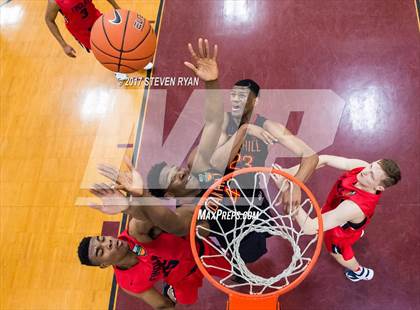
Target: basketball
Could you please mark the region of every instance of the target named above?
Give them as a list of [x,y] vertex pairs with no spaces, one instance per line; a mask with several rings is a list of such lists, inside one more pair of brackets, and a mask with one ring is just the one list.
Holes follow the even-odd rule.
[[91,48],[96,59],[105,67],[111,71],[125,73],[131,73],[143,68],[147,64],[152,61],[156,47],[156,36],[149,22],[144,17],[137,13],[129,10],[120,9],[114,10],[103,15],[96,21],[92,28],[90,40]]

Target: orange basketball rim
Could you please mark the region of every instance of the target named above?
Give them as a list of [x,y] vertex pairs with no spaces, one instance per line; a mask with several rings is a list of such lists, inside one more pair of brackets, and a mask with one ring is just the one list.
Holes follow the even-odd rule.
[[[197,205],[194,212],[191,224],[190,233],[190,239],[193,256],[198,267],[203,274],[211,284],[228,295],[227,310],[276,310],[280,309],[280,305],[278,301],[279,296],[284,294],[298,286],[313,269],[320,254],[322,244],[323,228],[321,210],[314,196],[307,186],[291,175],[283,171],[277,169],[264,167],[252,167],[238,170],[226,175],[214,183],[203,195]],[[258,173],[270,174],[274,173],[280,175],[290,182],[300,187],[302,191],[306,194],[312,205],[317,217],[319,226],[315,249],[312,256],[303,272],[290,283],[272,292],[260,294],[248,294],[236,291],[225,286],[211,276],[203,264],[196,247],[197,237],[197,227],[199,211],[204,205],[206,201],[214,190],[219,187],[222,183],[247,173],[257,174]]]

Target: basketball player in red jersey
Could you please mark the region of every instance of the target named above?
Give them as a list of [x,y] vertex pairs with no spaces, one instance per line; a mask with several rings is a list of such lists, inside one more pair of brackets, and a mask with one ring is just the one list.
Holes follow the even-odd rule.
[[[138,208],[131,208],[129,199],[118,190],[124,190],[135,196],[143,196],[143,182],[139,173],[133,173],[132,178],[118,179],[117,184],[125,183],[123,187],[112,188],[104,184],[96,184],[91,192],[102,199],[102,205],[91,205],[91,207],[109,214],[123,212],[132,216],[127,230],[120,235],[117,239],[109,237],[87,237],[82,240],[79,246],[79,257],[82,264],[106,267],[112,265],[119,285],[130,294],[142,299],[156,309],[173,309],[173,304],[154,289],[153,285],[159,280],[164,280],[170,287],[177,302],[187,304],[196,302],[198,289],[201,285],[203,276],[197,268],[192,255],[188,239],[163,232],[167,218],[167,213],[159,211],[169,210],[162,206],[144,207],[144,211],[151,211],[150,216]],[[218,72],[215,62],[217,54],[217,45],[214,49],[214,57],[210,56],[210,51],[208,41],[199,39],[199,51],[197,56],[190,44],[189,48],[194,60],[199,63],[195,66],[190,63],[185,63],[189,67],[194,66],[194,71],[211,89]],[[207,121],[207,131],[219,133],[216,138],[220,136],[221,118],[214,122],[210,121],[214,115],[223,115],[223,104],[218,100],[213,100],[211,93],[206,103],[206,114],[210,114]],[[206,254],[216,254],[215,250],[207,244],[198,243],[198,248],[202,255]],[[226,270],[230,269],[228,262],[223,259],[216,259],[212,263]],[[215,276],[224,277],[229,275],[222,270],[211,270]],[[189,224],[185,225],[188,233]],[[203,136],[209,135],[204,131]]]
[[[47,25],[51,32],[63,49],[66,55],[70,57],[76,57],[76,50],[64,40],[55,22],[58,12],[60,12],[64,17],[66,26],[68,30],[82,46],[83,45],[89,52],[90,48],[90,35],[92,26],[95,22],[102,14],[94,5],[91,0],[48,0],[48,4],[45,15],[45,20]],[[117,4],[115,0],[106,0],[111,4],[114,9],[120,9],[119,5]]]
[[[203,276],[197,267],[192,254],[189,239],[162,232],[156,237],[150,234],[153,224],[141,219],[132,218],[129,222],[127,229],[116,238],[105,236],[86,237],[81,240],[78,251],[79,258],[82,264],[90,266],[98,266],[102,268],[113,266],[114,271],[118,285],[127,293],[141,299],[156,309],[174,309],[174,303],[191,304],[196,302],[198,295],[198,290],[202,284]],[[164,292],[166,298],[156,290],[153,285],[162,279],[169,285],[170,291]],[[200,241],[198,248],[203,255],[212,255],[216,254],[215,250],[205,243]],[[229,263],[223,259],[212,259],[211,263],[226,269],[230,268]],[[209,270],[214,276],[221,277],[228,276],[226,272],[215,269]],[[107,189],[97,189],[98,196],[106,196]]]
[[[340,265],[346,268],[345,274],[348,279],[354,282],[362,280],[371,280],[374,275],[374,271],[359,264],[353,252],[352,245],[361,238],[365,228],[370,222],[382,192],[387,188],[398,183],[401,179],[401,173],[397,164],[393,160],[382,159],[369,163],[361,160],[320,154],[318,168],[326,165],[346,171],[337,181],[333,187],[322,210],[322,214],[324,229],[324,242],[327,249]],[[318,221],[309,217],[303,208],[298,208],[293,211],[296,220],[306,234],[316,234],[318,229]],[[278,186],[282,184],[282,177],[273,176]],[[297,167],[283,170],[292,174],[296,171]]]

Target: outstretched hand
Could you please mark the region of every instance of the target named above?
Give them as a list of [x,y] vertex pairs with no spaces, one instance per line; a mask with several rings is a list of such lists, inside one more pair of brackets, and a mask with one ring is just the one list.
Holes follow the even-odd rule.
[[271,133],[261,127],[252,124],[248,124],[247,133],[261,140],[267,145],[273,145],[277,140]]
[[121,213],[129,208],[129,202],[127,197],[120,192],[114,188],[104,183],[95,183],[89,191],[96,196],[101,199],[101,204],[91,203],[87,206],[100,211],[106,214],[110,214],[111,215]]
[[218,46],[214,44],[213,53],[211,53],[208,40],[206,39],[199,38],[198,43],[198,55],[195,51],[191,43],[188,44],[188,48],[190,52],[192,59],[193,63],[189,62],[184,62],[184,64],[194,72],[197,77],[206,82],[214,81],[218,79],[218,68],[216,60],[218,52]]
[[128,169],[128,171],[119,171],[114,167],[110,165],[102,164],[98,165],[98,169],[100,174],[106,177],[115,183],[115,189],[124,191],[128,194],[130,194],[136,197],[139,197],[143,195],[143,181],[142,177],[139,172],[136,171],[133,166],[130,159],[126,156],[123,158]]
[[[286,178],[280,175],[275,173],[271,173],[271,176],[276,185],[281,192],[280,195],[280,202],[276,205],[282,204],[284,207],[286,213],[290,214],[294,213],[300,207],[301,201],[301,190],[299,186],[290,181]],[[273,164],[273,168],[279,170],[286,171],[282,167],[277,164]]]

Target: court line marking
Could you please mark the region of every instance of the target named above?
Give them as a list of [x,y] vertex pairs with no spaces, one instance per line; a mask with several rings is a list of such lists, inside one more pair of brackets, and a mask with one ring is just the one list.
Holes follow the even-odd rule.
[[[137,124],[138,124],[134,146],[134,149],[132,159],[133,166],[136,167],[138,157],[138,153],[140,146],[142,135],[147,105],[150,85],[144,88],[144,90],[140,114]],[[108,308],[108,310],[114,310],[116,307],[117,296],[119,291],[114,273],[113,277]],[[157,43],[156,52],[153,61],[155,65],[155,58],[156,58],[159,40],[159,28],[160,28],[165,0],[160,0],[158,12],[156,21],[155,26],[155,32],[157,36]],[[127,225],[127,220],[128,218],[126,214],[123,214],[119,229],[119,235],[123,232]],[[147,78],[150,78],[154,70],[147,71]]]

